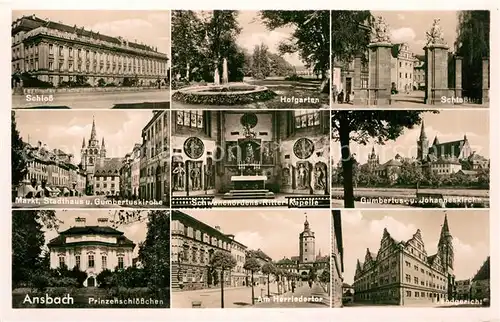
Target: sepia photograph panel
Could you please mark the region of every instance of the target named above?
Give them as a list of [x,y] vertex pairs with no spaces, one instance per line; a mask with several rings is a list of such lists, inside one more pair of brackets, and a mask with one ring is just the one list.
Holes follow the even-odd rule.
[[367,107],[418,109],[424,106],[483,108],[489,108],[490,68],[490,11],[473,10],[471,11],[332,11],[332,57],[332,108],[337,109]]
[[330,20],[329,11],[292,11],[278,10],[248,11],[226,10],[198,11],[174,10],[172,16],[172,107],[179,109],[222,109],[249,108],[272,109],[308,109],[329,108],[330,80]]
[[[329,210],[309,210],[305,212],[298,210],[272,210],[254,211],[226,210],[218,212],[208,210],[193,209],[180,211],[174,210],[172,216],[171,236],[172,240],[172,308],[330,308],[330,258],[329,254],[330,238],[329,228],[330,223]],[[280,227],[279,231],[272,227]]]
[[220,111],[212,110],[174,110],[172,114],[172,208],[250,207],[330,208],[329,160],[330,152],[328,110],[315,110],[251,111],[229,110]]
[[108,208],[123,207],[164,208],[170,205],[170,114],[168,110],[142,111],[63,111],[59,110],[29,111],[12,111],[12,208]]
[[13,210],[12,218],[12,308],[170,308],[170,215],[169,211],[141,210],[90,210],[86,212],[81,210]]
[[170,11],[62,10],[14,10],[12,14],[12,74],[11,78],[12,96],[12,108],[17,109],[71,109],[107,109],[114,108],[165,109],[170,107]]
[[488,110],[463,110],[424,111],[414,110],[376,110],[332,111],[332,207],[337,208],[368,208],[391,207],[405,208],[409,207],[426,208],[490,208],[490,175],[489,120]]
[[[368,210],[341,210],[333,211],[333,217],[341,221],[342,229],[341,234],[343,249],[342,256],[344,272],[342,286],[342,307],[402,306],[406,307],[461,308],[478,308],[490,306],[490,253],[489,232],[489,210],[430,210],[392,210],[388,211]],[[334,294],[339,293],[339,289],[334,287]],[[475,229],[470,229],[472,222]]]

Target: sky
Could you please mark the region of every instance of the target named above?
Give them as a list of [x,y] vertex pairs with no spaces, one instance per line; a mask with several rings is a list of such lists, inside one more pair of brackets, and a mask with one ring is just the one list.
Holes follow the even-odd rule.
[[[76,226],[75,219],[78,217],[86,219],[86,226],[98,225],[97,220],[99,218],[106,218],[110,221],[114,219],[115,210],[91,210],[87,211],[73,210],[60,210],[56,212],[56,218],[63,222],[61,224],[60,222],[58,231],[61,232],[70,228]],[[137,222],[116,228],[119,231],[123,232],[125,237],[133,241],[136,245],[133,252],[134,257],[138,257],[139,243],[144,241],[146,239],[147,231],[147,218],[144,222]],[[44,228],[45,244],[46,244],[52,239],[58,236],[58,232],[54,230],[48,230]]]
[[[293,27],[278,28],[270,32],[265,26],[259,16],[259,11],[239,11],[238,20],[239,24],[242,29],[237,41],[238,45],[246,49],[250,53],[252,53],[255,46],[263,43],[268,46],[270,52],[278,54],[278,49],[279,43],[289,38],[294,31]],[[298,53],[290,54],[280,55],[287,61],[294,66],[304,66],[304,63],[300,59]]]
[[431,29],[434,19],[440,19],[440,24],[444,35],[444,39],[452,52],[457,35],[456,29],[458,22],[457,11],[416,11],[372,11],[372,16],[382,16],[388,25],[392,43],[399,43],[406,42],[415,54],[424,54],[423,48],[426,44],[426,33]]
[[[489,119],[487,110],[443,110],[439,114],[435,114],[427,112],[422,115],[425,126],[425,132],[431,146],[437,134],[440,143],[459,140],[463,139],[465,133],[466,134],[472,150],[488,159],[490,155],[489,144]],[[356,159],[363,164],[367,162],[368,156],[374,146],[376,154],[380,156],[380,162],[383,163],[394,158],[397,153],[404,157],[416,157],[417,153],[417,141],[420,135],[420,126],[416,126],[412,129],[406,129],[403,134],[394,141],[388,141],[383,145],[376,145],[373,141],[366,145],[362,145],[354,143],[350,144],[351,152],[356,154]],[[340,143],[337,141],[332,141],[333,148],[331,148],[332,155],[336,164],[340,159]]]
[[444,219],[444,214],[447,213],[450,233],[453,237],[454,251],[454,272],[457,280],[473,278],[476,273],[490,254],[489,237],[489,210],[483,210],[399,210],[395,211],[361,210],[342,210],[342,230],[344,250],[344,281],[352,286],[356,267],[357,259],[363,262],[368,247],[372,253],[377,253],[380,247],[380,243],[385,227],[396,241],[407,241],[420,229],[425,248],[429,257],[436,253],[441,229]]
[[185,213],[213,227],[220,226],[223,233],[235,235],[235,240],[245,245],[252,250],[260,249],[274,260],[279,260],[285,257],[299,256],[299,234],[303,231],[305,218],[306,214],[311,229],[315,234],[316,243],[315,247],[316,255],[321,249],[321,256],[330,255],[330,214],[328,210],[308,210],[307,212],[296,210],[254,210],[250,211],[242,210],[220,210],[216,211],[208,210],[186,210]]
[[134,41],[158,48],[158,51],[167,54],[170,58],[170,15],[169,11],[136,11],[128,10],[124,11],[110,10],[93,10],[89,11],[77,10],[14,10],[12,16],[13,21],[23,16],[29,16],[33,14],[42,19],[48,18],[53,21],[59,22],[71,26],[83,27],[87,30],[97,31],[104,35],[116,37],[120,36],[130,41]]
[[152,111],[139,110],[135,111],[112,111],[108,110],[90,111],[83,111],[73,110],[69,111],[53,110],[44,110],[42,111],[16,111],[16,117],[17,127],[23,140],[36,147],[39,140],[51,150],[57,148],[63,151],[74,155],[74,163],[78,164],[81,159],[81,150],[83,136],[87,147],[91,132],[93,115],[95,117],[96,133],[100,144],[104,136],[107,153],[106,157],[123,157],[133,149],[134,144],[142,142],[141,131],[152,117]]

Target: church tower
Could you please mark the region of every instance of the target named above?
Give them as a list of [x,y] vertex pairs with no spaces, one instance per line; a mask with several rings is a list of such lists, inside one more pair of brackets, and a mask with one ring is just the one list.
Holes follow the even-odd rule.
[[299,238],[299,248],[300,263],[314,263],[316,259],[315,256],[315,239],[314,232],[310,231],[309,223],[306,216],[304,224],[304,230],[300,233]]
[[429,142],[425,132],[425,128],[424,121],[422,120],[420,136],[419,135],[419,139],[417,142],[417,159],[422,161],[426,159],[428,154],[429,148]]
[[443,265],[448,277],[448,299],[454,298],[454,286],[455,282],[454,271],[454,257],[453,238],[449,230],[447,215],[445,214],[444,222],[442,226],[441,231],[440,238],[438,244],[438,255]]
[[96,164],[98,164],[100,158],[104,158],[106,155],[106,150],[104,144],[104,137],[102,140],[102,147],[99,146],[99,141],[97,138],[96,128],[95,123],[95,119],[93,118],[91,131],[90,138],[85,145],[85,138],[83,138],[82,146],[81,151],[81,161],[82,167],[87,173],[87,194],[94,194],[93,189],[93,185],[95,169]]
[[368,158],[367,162],[370,168],[375,168],[380,164],[379,157],[376,155],[374,147],[372,147],[372,150],[368,157]]

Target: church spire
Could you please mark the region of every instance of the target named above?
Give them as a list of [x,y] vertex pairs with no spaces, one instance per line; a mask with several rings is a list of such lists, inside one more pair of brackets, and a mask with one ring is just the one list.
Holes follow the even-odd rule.
[[440,144],[438,138],[438,137],[436,134],[434,141],[433,142],[433,146],[439,145]]
[[305,231],[309,230],[309,223],[307,219],[307,215],[305,215],[304,230]]
[[425,127],[424,120],[422,120],[421,129],[420,136],[420,140],[424,139],[428,139],[427,138],[425,131]]
[[83,137],[82,142],[82,148],[85,148],[85,137]]
[[444,222],[441,230],[441,236],[446,236],[450,235],[448,223],[447,216],[447,214],[445,214]]
[[96,140],[97,139],[96,137],[97,135],[96,136],[95,120],[93,116],[93,118],[92,127],[90,141]]
[[102,145],[101,143],[102,148],[106,147],[105,146],[104,136],[102,139]]

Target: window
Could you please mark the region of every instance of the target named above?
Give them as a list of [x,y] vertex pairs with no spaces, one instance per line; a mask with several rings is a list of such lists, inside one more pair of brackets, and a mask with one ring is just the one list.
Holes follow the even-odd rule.
[[124,267],[124,260],[123,256],[119,256],[118,259],[118,267],[119,269],[123,269]]
[[407,273],[405,277],[406,281],[406,282],[410,283],[411,281],[411,276],[408,274]]
[[95,267],[94,256],[95,255],[89,255],[88,258],[88,268],[93,268]]
[[107,256],[105,256],[103,255],[101,259],[102,263],[102,268],[103,270],[107,269]]
[[78,255],[76,255],[75,258],[75,267],[79,268],[78,269],[80,268],[81,260],[80,256]]
[[53,44],[49,44],[49,54],[53,54]]
[[414,277],[414,282],[415,284],[419,284],[419,280],[418,277]]
[[62,268],[66,267],[65,258],[64,256],[59,256],[59,268]]
[[198,110],[196,111],[177,111],[177,125],[194,128],[203,128],[204,119],[203,118],[203,111]]
[[406,295],[407,297],[411,297],[412,293],[411,291],[406,291]]
[[302,128],[312,127],[320,125],[320,114],[318,111],[302,110],[296,110],[298,111],[294,111],[295,122],[295,126],[297,129]]

